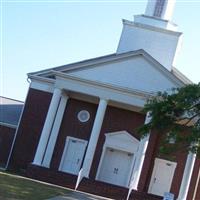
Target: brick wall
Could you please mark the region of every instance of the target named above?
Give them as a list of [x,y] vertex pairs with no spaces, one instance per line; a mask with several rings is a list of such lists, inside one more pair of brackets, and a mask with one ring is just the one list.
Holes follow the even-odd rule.
[[17,129],[1,125],[0,126],[0,167],[5,167],[7,162],[8,157],[10,152],[13,140],[15,134],[15,130]]
[[27,168],[28,164],[32,162],[33,160],[38,143],[43,126],[46,116],[51,99],[52,94],[33,89],[30,89],[27,98],[21,120],[18,130],[16,140],[11,158],[9,166],[9,170],[10,169],[17,171],[23,171]]
[[[52,94],[40,91],[34,89],[30,89],[28,95],[19,129],[17,134],[17,138],[9,167],[15,170],[26,170],[27,168],[33,160],[39,139],[51,99]],[[69,136],[87,140],[89,140],[95,116],[98,105],[74,99],[69,99],[65,110],[63,119],[50,166],[52,175],[51,180],[45,175],[45,181],[49,181],[53,182],[53,176],[57,173],[64,148],[66,137]],[[137,135],[136,131],[139,126],[144,123],[144,115],[130,111],[108,106],[103,123],[97,147],[92,165],[92,169],[90,173],[90,180],[95,180],[105,138],[105,133],[114,132],[116,131],[125,130],[135,137],[139,139],[139,135]],[[158,153],[159,140],[156,133],[151,133],[150,140],[146,155],[139,185],[139,192],[147,192],[154,164],[154,160]],[[177,196],[178,194],[186,159],[186,154],[178,153],[176,158],[177,166],[172,184],[171,191]],[[85,123],[81,123],[77,118],[77,113],[82,110],[88,110],[91,116],[89,121]],[[198,166],[196,166],[192,181],[192,185],[190,189],[190,194],[192,193],[196,179],[198,170]],[[31,168],[29,168],[27,173],[31,172]],[[40,168],[36,171],[40,174]],[[37,179],[38,175],[34,174]],[[62,173],[59,172],[60,177]],[[197,194],[199,194],[200,187]],[[200,165],[198,161],[197,165]]]

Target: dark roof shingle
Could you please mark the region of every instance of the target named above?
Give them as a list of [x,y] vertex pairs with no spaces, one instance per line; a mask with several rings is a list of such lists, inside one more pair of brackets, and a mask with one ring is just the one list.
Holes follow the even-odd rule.
[[24,103],[20,101],[0,96],[0,122],[3,123],[9,124],[11,125],[15,125],[15,127],[18,123],[20,116]]

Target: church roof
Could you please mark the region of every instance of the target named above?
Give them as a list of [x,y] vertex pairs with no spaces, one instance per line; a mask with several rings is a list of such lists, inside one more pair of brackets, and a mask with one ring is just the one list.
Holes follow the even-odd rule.
[[16,100],[5,97],[0,96],[0,125],[17,126],[23,106],[24,103],[21,101]]
[[35,72],[29,73],[28,76],[30,77],[35,76],[39,76],[47,78],[54,78],[54,71],[56,71],[64,73],[68,73],[74,70],[81,70],[84,68],[88,68],[88,67],[100,64],[119,60],[123,59],[127,59],[130,57],[134,56],[141,55],[146,59],[151,62],[162,71],[165,75],[182,83],[183,84],[189,84],[192,82],[188,79],[180,72],[175,68],[171,71],[168,70],[155,59],[152,56],[142,49],[139,50],[126,52],[127,53],[115,53],[103,56],[85,60],[73,63],[60,66],[43,70]]

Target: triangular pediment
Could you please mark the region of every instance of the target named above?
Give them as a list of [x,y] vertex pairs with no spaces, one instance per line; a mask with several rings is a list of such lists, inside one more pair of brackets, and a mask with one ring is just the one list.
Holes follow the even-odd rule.
[[98,82],[107,85],[111,85],[117,87],[153,93],[160,91],[164,91],[170,89],[174,87],[180,87],[182,83],[177,79],[161,65],[156,62],[154,62],[150,59],[142,54],[134,54],[134,55],[115,60],[110,61],[96,64],[75,69],[70,70],[65,72],[67,74],[74,77],[83,79],[94,82]]
[[140,141],[134,137],[126,131],[124,129],[123,131],[119,131],[110,133],[107,133],[105,134],[107,138],[114,138],[118,140],[130,141],[134,143],[138,143]]
[[138,148],[139,142],[139,140],[134,137],[129,133],[127,131],[123,130],[124,131],[119,131],[105,134],[106,138],[105,143],[107,146],[112,146],[119,149],[132,152],[136,152]]

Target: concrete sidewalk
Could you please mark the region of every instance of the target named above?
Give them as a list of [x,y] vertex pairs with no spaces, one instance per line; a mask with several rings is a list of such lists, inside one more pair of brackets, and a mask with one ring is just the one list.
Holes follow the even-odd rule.
[[110,199],[102,197],[89,194],[80,192],[79,192],[74,191],[70,192],[64,196],[59,196],[48,199],[49,200],[113,200],[111,199]]

